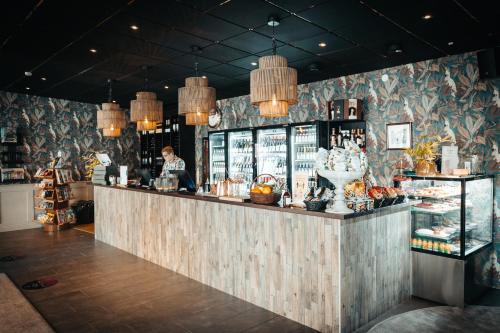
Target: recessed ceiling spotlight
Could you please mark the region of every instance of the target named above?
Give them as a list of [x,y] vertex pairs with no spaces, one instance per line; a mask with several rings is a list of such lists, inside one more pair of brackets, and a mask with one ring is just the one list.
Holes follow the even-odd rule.
[[270,16],[268,19],[267,25],[273,27],[279,26],[280,22],[278,17]]
[[112,100],[112,103],[116,103],[116,100]]
[[132,25],[129,27],[133,30],[139,30],[139,27],[136,25]]
[[92,53],[97,53],[97,50],[93,48],[92,47],[89,51]]
[[381,77],[381,80],[384,82],[388,81],[389,78],[387,74],[383,74]]
[[205,79],[208,77],[204,75],[201,77]]
[[165,89],[169,89],[169,86],[167,85],[164,86]]
[[251,62],[252,67],[253,66],[257,66],[258,65],[257,62]]
[[30,87],[27,87],[24,89],[29,90],[30,90]]
[[398,53],[402,53],[403,51],[403,50],[400,45],[396,44],[392,44],[388,46],[388,53],[391,54]]
[[32,76],[32,72],[28,71],[25,71],[24,74],[25,76],[30,77]]
[[43,81],[44,81],[48,80],[44,77],[41,77],[42,82]]
[[324,42],[320,42],[318,45],[319,47],[323,47],[322,48],[327,46],[328,45]]
[[320,70],[321,69],[319,64],[317,63],[312,63],[308,65],[308,70],[311,72],[319,72]]
[[451,46],[455,44],[454,43],[453,41],[449,41],[447,44],[449,45],[447,46]]
[[430,14],[424,14],[426,15],[422,16],[422,19],[426,20],[430,20],[432,17],[432,15]]

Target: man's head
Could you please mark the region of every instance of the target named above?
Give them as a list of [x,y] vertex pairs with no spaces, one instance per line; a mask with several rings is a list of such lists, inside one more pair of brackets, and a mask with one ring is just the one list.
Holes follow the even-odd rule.
[[162,155],[165,161],[170,161],[175,157],[173,148],[170,146],[165,146],[162,150]]

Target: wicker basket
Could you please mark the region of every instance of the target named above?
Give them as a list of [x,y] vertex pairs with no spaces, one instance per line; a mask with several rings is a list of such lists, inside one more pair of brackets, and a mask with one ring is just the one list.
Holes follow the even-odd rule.
[[307,211],[315,211],[319,212],[320,211],[324,211],[326,208],[328,201],[304,201],[306,208]]
[[[253,203],[257,204],[270,205],[274,205],[279,201],[281,197],[280,193],[273,192],[268,194],[260,193],[254,193],[250,190],[250,199]],[[277,179],[273,176],[269,174],[262,174],[256,177],[255,177],[253,182],[251,186],[251,190],[257,185],[256,181],[259,177],[264,176],[270,176],[277,184]]]

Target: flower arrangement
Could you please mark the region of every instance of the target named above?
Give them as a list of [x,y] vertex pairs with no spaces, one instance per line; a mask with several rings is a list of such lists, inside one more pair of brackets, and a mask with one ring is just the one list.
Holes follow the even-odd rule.
[[100,163],[96,156],[96,152],[90,152],[80,158],[82,159],[82,160],[85,164],[85,177],[87,180],[91,180],[93,175],[94,169],[96,166],[100,165]]
[[423,141],[416,144],[415,148],[406,149],[405,152],[416,161],[415,171],[417,175],[422,176],[434,176],[437,172],[437,168],[435,160],[439,154],[438,149],[442,143],[450,141],[450,136],[442,137],[437,135],[432,137],[427,141]]
[[437,135],[432,137],[429,141],[423,141],[416,144],[415,148],[410,148],[405,150],[406,155],[407,154],[418,162],[423,161],[431,162],[435,160],[438,155],[438,149],[441,144],[445,142],[450,142],[450,136],[442,137]]

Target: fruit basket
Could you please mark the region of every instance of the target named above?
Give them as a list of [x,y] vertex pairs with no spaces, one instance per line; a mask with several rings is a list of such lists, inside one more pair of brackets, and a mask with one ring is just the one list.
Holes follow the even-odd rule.
[[[275,177],[269,174],[262,174],[254,178],[250,191],[250,199],[254,204],[272,205],[276,204],[280,200],[281,194],[280,192],[276,191],[278,187],[278,182]],[[259,183],[258,180],[264,177],[270,180],[265,182]]]

